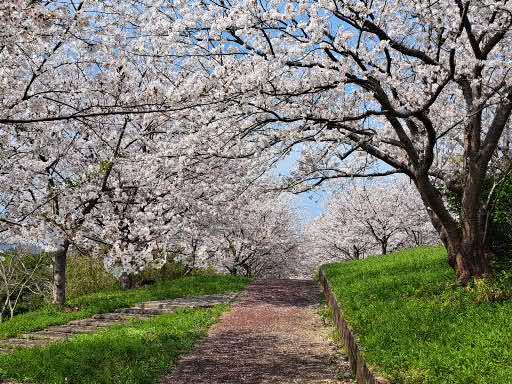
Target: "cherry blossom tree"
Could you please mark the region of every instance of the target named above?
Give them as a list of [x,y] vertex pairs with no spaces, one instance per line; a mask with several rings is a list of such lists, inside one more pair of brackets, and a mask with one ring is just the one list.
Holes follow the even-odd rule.
[[[207,158],[250,160],[271,166],[297,149],[303,155],[283,187],[296,191],[307,190],[329,180],[347,177],[382,176],[399,173],[407,175],[415,185],[448,252],[448,259],[461,283],[488,273],[491,255],[484,229],[490,190],[484,187],[489,174],[498,179],[508,172],[504,154],[508,153],[512,90],[510,71],[512,6],[507,0],[480,1],[358,0],[285,1],[181,2],[150,0],[118,2],[94,0],[36,2],[19,0],[1,5],[0,16],[6,27],[0,36],[1,82],[0,122],[2,130],[32,130],[34,138],[49,127],[63,133],[68,123],[99,126],[113,119],[119,130],[125,119],[163,119],[185,135],[185,142],[201,142]],[[461,215],[451,213],[442,195],[448,190],[461,196]],[[11,139],[2,137],[4,147],[14,145]]]
[[63,304],[65,300],[65,281],[66,259],[69,248],[80,236],[79,230],[91,213],[101,205],[111,188],[110,178],[113,165],[117,162],[125,138],[129,136],[128,120],[118,125],[96,125],[69,124],[65,127],[60,126],[25,129],[4,129],[2,132],[7,139],[2,148],[5,157],[0,178],[2,182],[1,190],[3,211],[0,220],[9,236],[9,241],[23,243],[31,240],[37,246],[54,253],[54,303]]
[[[127,180],[143,180],[152,168],[136,169],[133,164],[143,155],[142,166],[163,155],[164,147],[146,151],[147,142],[156,135],[154,130],[172,128],[164,125],[169,116],[146,119],[157,111],[171,111],[165,105],[174,88],[172,76],[159,77],[157,63],[149,67],[149,59],[132,55],[144,41],[136,27],[140,12],[135,4],[118,4],[106,1],[20,1],[0,3],[0,18],[5,26],[0,35],[0,60],[2,67],[0,78],[0,147],[1,159],[0,169],[2,209],[0,222],[10,241],[29,239],[54,253],[54,302],[61,305],[65,302],[66,257],[69,248],[89,239],[103,229],[134,219],[133,211],[110,211],[111,219],[101,221],[98,213],[108,205],[133,206],[135,186]],[[143,261],[153,248],[139,245],[138,251]],[[115,245],[103,239],[110,250],[118,249]],[[122,201],[112,202],[117,196],[122,196]],[[153,180],[164,177],[160,172]]]
[[340,191],[333,195],[324,214],[307,225],[305,232],[306,240],[304,244],[308,254],[315,253],[324,261],[340,259],[361,259],[373,254],[385,254],[391,251],[411,246],[434,245],[439,242],[439,238],[431,223],[420,197],[414,187],[403,178],[393,178],[385,182],[358,184],[352,183],[344,184]]
[[[512,111],[511,56],[512,5],[507,1],[362,1],[246,1],[229,2],[150,3],[178,16],[169,33],[179,41],[171,55],[183,58],[183,66],[201,81],[193,91],[211,106],[198,108],[196,113],[214,115],[215,119],[205,124],[205,135],[214,134],[225,154],[231,150],[231,156],[249,156],[265,149],[275,150],[278,157],[299,146],[303,152],[303,158],[289,185],[307,189],[333,178],[374,176],[403,173],[413,181],[448,251],[448,261],[455,270],[459,281],[464,284],[472,277],[489,273],[490,254],[482,228],[486,215],[483,182],[500,160],[500,145]],[[458,218],[450,212],[443,198],[446,189],[462,191],[462,214]],[[161,37],[153,39],[161,54],[170,50]],[[242,144],[225,147],[225,143],[237,140]]]
[[205,252],[210,255],[210,260],[230,273],[238,275],[264,277],[268,276],[283,277],[292,275],[296,269],[299,256],[299,233],[296,214],[292,208],[290,199],[285,196],[277,196],[273,194],[257,198],[251,194],[249,198],[243,198],[238,200],[235,205],[224,211],[209,236],[203,240],[208,242]]

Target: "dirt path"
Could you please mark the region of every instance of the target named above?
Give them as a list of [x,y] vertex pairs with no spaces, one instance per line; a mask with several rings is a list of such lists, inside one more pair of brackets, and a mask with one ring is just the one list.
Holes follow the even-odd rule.
[[321,299],[318,285],[314,281],[294,280],[263,280],[252,284],[222,321],[211,329],[209,335],[199,346],[194,353],[181,360],[173,373],[161,382],[165,384],[210,384],[245,383],[258,384],[262,383],[317,384],[350,383],[350,379],[340,379],[349,375],[348,364],[337,354],[336,349],[329,341],[329,329],[324,326],[317,312],[317,307]]

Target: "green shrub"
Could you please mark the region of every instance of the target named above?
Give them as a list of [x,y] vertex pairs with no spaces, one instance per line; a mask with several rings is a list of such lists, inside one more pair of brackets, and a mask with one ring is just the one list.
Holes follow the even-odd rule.
[[212,267],[191,269],[181,262],[174,261],[172,257],[169,257],[168,261],[160,268],[152,268],[150,267],[138,274],[130,276],[132,288],[137,288],[153,284],[158,282],[177,279],[187,276],[215,276],[220,274]]
[[499,270],[492,278],[476,278],[466,287],[466,291],[474,295],[474,303],[495,302],[499,302],[511,299],[512,297],[512,272],[505,270]]
[[497,270],[512,270],[512,174],[508,174],[503,180],[496,189],[492,203],[491,217],[489,222],[488,235],[490,239],[491,246],[497,257],[495,265]]
[[[484,183],[482,197],[486,201],[482,201],[482,204],[488,204],[488,219],[486,225],[486,243],[489,249],[493,252],[494,256],[492,263],[493,271],[512,270],[512,173],[490,175]],[[447,199],[449,208],[455,215],[461,215],[462,205],[462,190],[457,193],[445,191],[445,196]],[[487,203],[488,195],[490,195],[490,199]]]
[[148,283],[152,283],[165,280],[171,280],[179,278],[185,276],[187,269],[184,265],[173,261],[168,261],[160,268],[149,268],[143,271],[139,274],[134,277],[135,282],[135,286],[140,286],[145,285]]
[[115,289],[119,287],[119,282],[110,273],[105,270],[102,260],[95,257],[73,253],[68,257],[67,272],[67,295],[71,298],[93,293]]

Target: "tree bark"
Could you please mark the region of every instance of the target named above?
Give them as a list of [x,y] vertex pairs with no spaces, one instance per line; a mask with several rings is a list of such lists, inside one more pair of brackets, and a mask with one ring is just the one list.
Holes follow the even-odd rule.
[[126,273],[123,273],[120,278],[119,281],[120,279],[121,288],[124,290],[128,290],[133,288],[133,280],[132,276]]
[[470,226],[470,231],[464,228],[462,235],[461,241],[456,244],[451,243],[448,249],[449,258],[455,260],[454,270],[455,270],[458,282],[462,285],[467,285],[474,277],[485,277],[489,275],[490,271],[490,261],[492,253],[483,240],[481,232],[474,231],[473,227],[480,227],[469,220],[464,220],[464,226]]
[[379,243],[381,243],[381,253],[382,255],[386,255],[387,253],[387,240],[383,240]]
[[489,272],[489,253],[485,238],[483,225],[487,214],[481,203],[482,175],[483,171],[473,164],[473,169],[468,171],[464,181],[460,225],[446,214],[445,208],[438,199],[442,197],[429,180],[418,178],[416,184],[429,213],[433,225],[438,232],[448,254],[448,263],[455,271],[458,282],[462,285],[467,285],[473,277],[485,277]]
[[65,240],[59,248],[54,254],[53,269],[53,304],[61,306],[65,305],[66,299],[66,275],[67,253],[70,245],[69,241]]
[[455,256],[457,277],[460,283],[465,285],[470,281],[472,277],[481,277],[486,276],[489,272],[489,254],[484,236],[485,232],[485,222],[487,214],[481,203],[482,178],[482,171],[478,166],[473,165],[467,175],[464,190],[462,201],[462,237]]
[[[359,260],[361,257],[361,253],[359,248],[355,245],[353,245],[353,259],[355,260]],[[349,255],[350,257],[350,253],[349,251]]]

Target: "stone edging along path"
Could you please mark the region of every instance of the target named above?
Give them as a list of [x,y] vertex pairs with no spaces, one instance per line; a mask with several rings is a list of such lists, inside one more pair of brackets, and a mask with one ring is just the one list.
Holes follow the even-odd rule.
[[212,307],[216,305],[232,302],[236,298],[239,293],[230,293],[226,294],[222,294],[182,298],[170,300],[152,301],[141,303],[133,307],[129,308],[120,309],[115,312],[111,313],[98,314],[86,319],[75,320],[63,325],[59,325],[51,326],[43,330],[23,334],[13,338],[0,340],[0,353],[9,353],[21,348],[41,347],[56,342],[63,341],[80,334],[93,333],[104,328],[116,325],[127,323],[132,320],[147,320],[154,316],[164,314],[172,313],[179,309],[206,308]]
[[334,294],[322,269],[320,269],[319,278],[321,284],[326,298],[334,314],[335,323],[341,334],[354,373],[358,384],[390,384],[389,380],[379,377],[369,368],[364,359],[360,347],[357,343],[354,335],[347,322],[343,317],[341,309],[337,302]]

